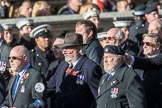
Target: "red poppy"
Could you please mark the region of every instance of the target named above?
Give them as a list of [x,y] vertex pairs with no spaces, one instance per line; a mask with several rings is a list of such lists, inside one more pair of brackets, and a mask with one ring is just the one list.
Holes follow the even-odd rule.
[[75,76],[80,72],[78,71],[73,71],[72,74],[74,76]]
[[29,73],[27,73],[23,75],[23,78],[26,79],[29,77]]

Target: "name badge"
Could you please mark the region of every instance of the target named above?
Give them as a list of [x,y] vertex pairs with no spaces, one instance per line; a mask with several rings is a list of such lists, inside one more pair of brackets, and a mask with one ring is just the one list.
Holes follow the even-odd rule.
[[25,92],[25,88],[24,84],[21,88],[21,93],[24,93]]

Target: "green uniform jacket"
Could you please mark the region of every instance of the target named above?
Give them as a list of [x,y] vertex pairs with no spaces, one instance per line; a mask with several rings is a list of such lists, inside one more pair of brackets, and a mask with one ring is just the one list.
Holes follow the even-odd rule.
[[15,77],[12,77],[9,83],[8,88],[8,93],[6,98],[2,106],[14,107],[19,108],[32,108],[33,106],[33,102],[38,99],[39,100],[43,103],[45,103],[45,86],[44,79],[41,75],[40,72],[36,71],[35,69],[29,68],[27,72],[26,71],[24,75],[22,78],[19,83],[15,97],[15,99],[12,99],[12,93],[11,95],[13,83],[15,79]]
[[145,99],[143,86],[141,81],[139,77],[132,69],[125,66],[123,66],[121,67],[115,71],[115,73],[110,80],[107,80],[107,73],[104,75],[100,81],[100,84],[98,89],[97,104],[97,108],[145,108],[146,104],[146,100]]

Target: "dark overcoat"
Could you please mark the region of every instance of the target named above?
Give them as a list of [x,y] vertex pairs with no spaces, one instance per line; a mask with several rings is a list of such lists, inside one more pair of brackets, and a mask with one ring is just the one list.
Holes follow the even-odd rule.
[[98,89],[97,104],[97,108],[145,108],[146,102],[144,94],[144,91],[142,83],[139,77],[132,69],[125,66],[123,66],[118,69],[118,71],[117,69],[113,77],[109,80],[107,80],[107,73],[103,76],[100,82],[99,88]]
[[55,108],[90,108],[91,106],[96,107],[92,105],[94,105],[97,94],[97,90],[99,85],[99,81],[102,75],[101,68],[94,62],[88,58],[84,56],[82,56],[79,61],[71,72],[71,73],[66,76],[65,77],[66,72],[65,72],[68,66],[68,63],[64,61],[62,62],[61,63],[57,69],[55,75],[53,75],[47,85],[48,91],[55,91],[55,100],[52,102],[55,102]]
[[103,48],[97,39],[93,39],[89,42],[88,43],[86,46],[85,53],[87,56],[89,58],[93,61],[97,63],[99,65],[100,65],[104,52]]
[[147,104],[148,108],[162,108],[162,69],[158,69],[154,70],[144,70],[144,74],[143,79],[145,80],[143,80],[145,92],[146,94]]
[[30,53],[30,62],[32,67],[38,71],[42,73],[40,74],[43,74],[46,78],[47,74],[47,73],[50,63],[55,59],[52,51],[49,50],[48,52],[44,52],[37,46],[36,45],[35,49],[31,50]]

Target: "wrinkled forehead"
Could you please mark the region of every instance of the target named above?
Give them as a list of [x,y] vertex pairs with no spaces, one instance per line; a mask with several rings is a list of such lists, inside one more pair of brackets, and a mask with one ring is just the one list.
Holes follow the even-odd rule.
[[53,44],[53,46],[56,45],[60,45],[64,43],[64,39],[58,38],[57,37]]
[[119,30],[120,29],[110,29],[107,33],[107,35],[105,36],[110,37],[115,37]]
[[155,39],[153,37],[145,36],[143,38],[143,42],[146,42],[155,43]]
[[109,53],[104,53],[104,57],[115,57],[117,55]]

